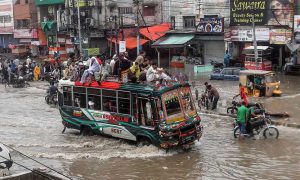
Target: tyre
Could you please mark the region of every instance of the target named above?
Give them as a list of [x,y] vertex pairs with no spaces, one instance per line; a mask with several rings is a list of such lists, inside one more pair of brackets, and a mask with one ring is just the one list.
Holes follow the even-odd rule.
[[227,107],[227,114],[231,114],[232,115],[237,114],[237,108],[233,107],[229,107],[228,109]]
[[26,88],[31,86],[27,81],[24,85]]
[[265,129],[263,133],[264,137],[267,139],[278,139],[279,135],[279,132],[277,128],[275,127],[269,127]]
[[80,134],[82,134],[84,136],[93,136],[94,134],[91,128],[92,127],[86,126],[82,126],[81,129]]
[[50,100],[48,94],[46,97],[45,95],[45,100],[47,104],[51,103],[48,101]]
[[237,125],[234,129],[234,138],[238,138],[240,135],[240,129]]
[[151,140],[147,137],[140,137],[139,139],[138,137],[137,144],[138,147],[148,146],[152,144]]

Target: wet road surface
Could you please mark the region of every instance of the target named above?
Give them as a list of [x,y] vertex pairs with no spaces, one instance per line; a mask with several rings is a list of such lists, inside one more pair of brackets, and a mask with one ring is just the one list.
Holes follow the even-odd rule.
[[[280,136],[279,140],[266,140],[262,138],[241,140],[233,139],[232,124],[233,120],[228,117],[201,115],[204,127],[204,135],[191,151],[173,150],[168,153],[153,146],[137,147],[127,142],[120,140],[98,136],[88,137],[80,136],[77,131],[67,129],[65,134],[61,134],[62,128],[61,120],[58,110],[45,104],[44,99],[46,85],[39,83],[27,89],[16,89],[0,87],[0,137],[1,141],[42,162],[77,179],[203,179],[300,179],[300,130],[279,126]],[[31,168],[41,166],[13,153],[13,159]],[[215,85],[223,88],[225,92],[232,93],[231,86],[237,83],[231,82],[221,82]],[[11,171],[16,172],[24,171],[23,169],[15,165]]]

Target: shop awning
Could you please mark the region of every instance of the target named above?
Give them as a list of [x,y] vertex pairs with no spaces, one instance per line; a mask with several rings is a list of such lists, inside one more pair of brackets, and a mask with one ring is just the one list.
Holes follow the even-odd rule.
[[[135,37],[127,37],[126,39],[125,37],[126,45],[126,49],[135,49],[137,46],[137,38]],[[149,40],[144,39],[140,39],[140,45],[142,45],[149,41]],[[111,39],[112,38],[108,38],[106,39],[110,42],[116,43],[116,39],[115,38]],[[122,40],[120,39],[118,39],[118,41]],[[119,45],[119,41],[118,43]]]
[[65,2],[65,0],[35,0],[35,4],[36,6],[47,5],[62,4],[66,3]]
[[165,37],[163,37],[152,44],[152,47],[163,48],[183,47],[190,41],[194,38],[194,35],[190,34],[173,34]]
[[171,26],[171,24],[169,23],[164,23],[162,24],[153,26],[146,28],[144,28],[140,29],[140,34],[141,34],[149,39],[153,41],[158,39],[163,36],[170,30]]

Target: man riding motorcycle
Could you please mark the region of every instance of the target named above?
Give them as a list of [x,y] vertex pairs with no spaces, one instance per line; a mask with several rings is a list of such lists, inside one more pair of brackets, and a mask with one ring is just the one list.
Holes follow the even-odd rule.
[[54,81],[53,83],[52,81],[51,84],[48,90],[47,91],[49,95],[49,100],[54,101],[54,97],[57,95],[58,89],[55,85]]

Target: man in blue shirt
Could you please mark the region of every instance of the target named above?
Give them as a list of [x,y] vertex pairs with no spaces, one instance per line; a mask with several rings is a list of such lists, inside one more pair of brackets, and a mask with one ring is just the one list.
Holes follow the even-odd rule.
[[228,50],[226,50],[224,57],[224,61],[225,67],[229,67],[230,65],[230,55],[228,54]]

